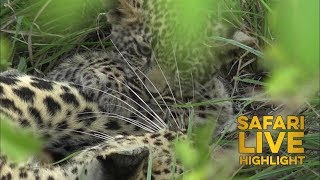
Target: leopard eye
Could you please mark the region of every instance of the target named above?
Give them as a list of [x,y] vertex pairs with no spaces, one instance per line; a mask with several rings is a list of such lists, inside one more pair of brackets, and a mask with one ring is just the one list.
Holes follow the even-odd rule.
[[147,45],[143,43],[144,44],[140,43],[138,45],[138,53],[144,56],[150,57],[152,52],[151,48],[149,48],[151,47]]

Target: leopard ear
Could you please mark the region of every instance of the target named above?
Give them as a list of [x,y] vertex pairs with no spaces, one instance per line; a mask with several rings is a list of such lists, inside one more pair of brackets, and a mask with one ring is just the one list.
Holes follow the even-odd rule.
[[126,23],[124,24],[136,23],[141,17],[142,12],[140,8],[140,3],[137,3],[137,0],[119,0],[119,1],[115,7],[110,10],[107,14],[107,18],[109,23],[114,24],[121,24]]
[[143,176],[143,168],[148,164],[149,149],[145,146],[139,146],[133,147],[129,146],[129,147],[120,148],[115,151],[100,154],[92,161],[88,170],[88,177],[95,179],[137,179],[137,177]]
[[107,14],[107,19],[110,24],[120,24],[121,20],[125,17],[124,13],[120,12],[122,11],[120,10],[116,8],[117,9],[111,9]]
[[[235,31],[232,35],[232,40],[233,40],[244,45],[251,47],[256,45],[257,43],[258,45],[258,39],[254,37],[250,36],[247,34],[239,30]],[[231,45],[228,47],[230,51],[234,50],[239,49],[239,46],[233,45]]]

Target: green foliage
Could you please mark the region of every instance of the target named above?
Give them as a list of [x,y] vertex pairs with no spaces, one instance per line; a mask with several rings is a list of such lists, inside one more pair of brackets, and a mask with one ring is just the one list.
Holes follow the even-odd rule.
[[266,63],[271,70],[272,76],[269,80],[269,84],[268,89],[272,95],[277,98],[286,99],[309,97],[314,94],[316,90],[319,90],[319,66],[320,68],[319,59],[319,0],[310,0],[306,1],[302,0],[281,0],[271,17],[272,22],[272,26],[277,38],[275,42],[266,52],[267,58]]
[[149,150],[148,162],[147,173],[147,180],[151,180],[152,178],[152,166],[153,160],[152,162],[153,158],[153,155],[151,150]]
[[[209,38],[212,36],[227,36],[229,32],[220,29],[227,29],[227,23],[223,23],[222,18],[226,13],[220,9],[224,3],[224,2],[217,0],[174,0],[168,5],[163,7],[168,7],[167,11],[170,12],[171,17],[167,19],[166,24],[166,36],[158,37],[162,41],[169,41],[164,43],[166,45],[159,51],[165,51],[165,57],[162,57],[160,64],[163,65],[165,70],[170,70],[170,73],[179,76],[174,78],[181,80],[182,86],[190,84],[191,79],[198,81],[208,80],[208,74],[212,74],[212,64],[219,63],[224,59],[219,58],[220,48],[221,44],[215,43],[217,42]],[[167,0],[159,2],[168,3]],[[233,2],[231,6],[236,6]],[[218,23],[220,28],[217,28]]]
[[69,33],[79,29],[83,29],[94,20],[95,16],[93,14],[97,15],[99,11],[103,7],[100,0],[62,0],[29,0],[22,6],[22,10],[17,14],[20,16],[24,16],[26,17],[23,22],[24,27],[28,28],[31,27],[33,31],[41,33],[51,33],[65,35],[65,33]]
[[26,129],[19,128],[14,126],[10,123],[9,118],[2,114],[0,114],[0,147],[1,153],[3,153],[7,155],[11,160],[16,161],[21,161],[25,160],[32,155],[36,153],[40,150],[42,143],[39,139],[35,138],[33,134],[31,132],[24,130]]
[[[204,33],[198,33],[203,31],[206,26],[208,22],[208,14],[210,14],[210,11],[213,11],[216,4],[216,0],[204,0],[200,1],[196,0],[176,0],[170,7],[177,13],[176,21],[171,24],[175,30],[175,34],[174,37],[179,41],[177,42],[182,42],[186,40],[186,37],[192,38],[192,41],[198,41],[203,42],[205,37],[203,37]],[[193,37],[198,37],[197,39]],[[174,23],[178,23],[178,25]]]
[[9,52],[13,55],[7,62],[23,72],[30,73],[30,71],[44,72],[45,73],[51,69],[62,55],[70,54],[74,54],[76,49],[84,48],[87,49],[96,49],[98,45],[104,48],[111,45],[106,42],[100,42],[90,36],[90,32],[96,35],[99,28],[105,27],[107,23],[105,15],[100,12],[105,12],[112,5],[112,1],[88,0],[27,0],[25,1],[6,1],[1,4],[0,17],[3,36],[11,42],[12,47]]
[[174,145],[175,152],[177,160],[179,160],[184,168],[183,179],[189,180],[202,179],[227,179],[231,177],[233,171],[236,166],[238,157],[236,156],[237,154],[236,149],[229,152],[224,152],[223,154],[220,152],[223,157],[213,158],[217,152],[213,152],[216,150],[218,144],[222,142],[222,138],[214,142],[212,142],[214,126],[212,122],[215,122],[211,119],[207,119],[209,123],[196,127],[190,136],[186,139],[177,139]]
[[5,69],[9,66],[10,66],[10,60],[9,62],[10,54],[10,44],[8,40],[2,36],[0,36],[0,70],[4,70]]
[[195,131],[190,138],[184,140],[178,139],[175,143],[175,152],[177,159],[181,161],[182,165],[186,168],[186,173],[183,175],[185,179],[189,180],[196,179],[206,179],[213,176],[212,171],[213,166],[212,162],[210,158],[210,150],[209,146],[212,135],[214,129],[212,124],[207,124],[206,126],[200,127],[195,129]]

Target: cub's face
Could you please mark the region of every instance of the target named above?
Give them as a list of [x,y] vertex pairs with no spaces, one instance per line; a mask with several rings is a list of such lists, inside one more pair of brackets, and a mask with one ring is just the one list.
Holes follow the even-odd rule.
[[128,62],[132,65],[138,68],[144,68],[150,66],[152,55],[152,49],[150,40],[151,38],[151,32],[145,27],[148,27],[143,9],[143,1],[137,0],[119,0],[119,1],[115,8],[111,9],[107,14],[107,18],[109,22],[112,26],[112,31],[110,37],[114,46],[122,53]]
[[[119,0],[118,4],[112,9],[108,13],[107,17],[112,26],[111,39],[116,47],[126,56],[128,61],[133,65],[142,68],[148,68],[153,67],[159,64],[165,72],[169,72],[173,79],[176,80],[175,72],[179,69],[181,81],[184,82],[193,78],[197,81],[211,73],[222,63],[214,61],[222,61],[217,56],[214,50],[211,37],[215,35],[225,37],[229,32],[225,31],[227,28],[222,31],[216,29],[220,24],[215,19],[213,13],[205,14],[200,26],[196,24],[181,23],[181,19],[187,22],[189,17],[180,12],[179,8],[184,1],[178,0]],[[195,34],[192,26],[197,26],[197,31]]]

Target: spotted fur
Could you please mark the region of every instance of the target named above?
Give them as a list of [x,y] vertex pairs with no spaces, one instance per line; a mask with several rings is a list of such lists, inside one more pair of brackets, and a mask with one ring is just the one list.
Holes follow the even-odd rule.
[[[99,145],[85,149],[59,166],[47,164],[48,165],[41,165],[33,163],[19,164],[11,163],[4,157],[0,157],[0,177],[3,179],[28,179],[32,180],[43,179],[49,180],[74,179],[81,179],[85,180],[100,179],[136,179],[141,180],[146,179],[147,175],[148,163],[149,156],[153,156],[152,163],[152,179],[169,179],[174,176],[180,176],[183,172],[183,168],[175,163],[171,149],[172,140],[176,138],[185,138],[181,132],[177,133],[170,131],[162,130],[156,133],[147,133],[142,136],[123,136],[119,135],[110,140],[104,142]],[[175,169],[175,174],[171,173],[173,168]]]

